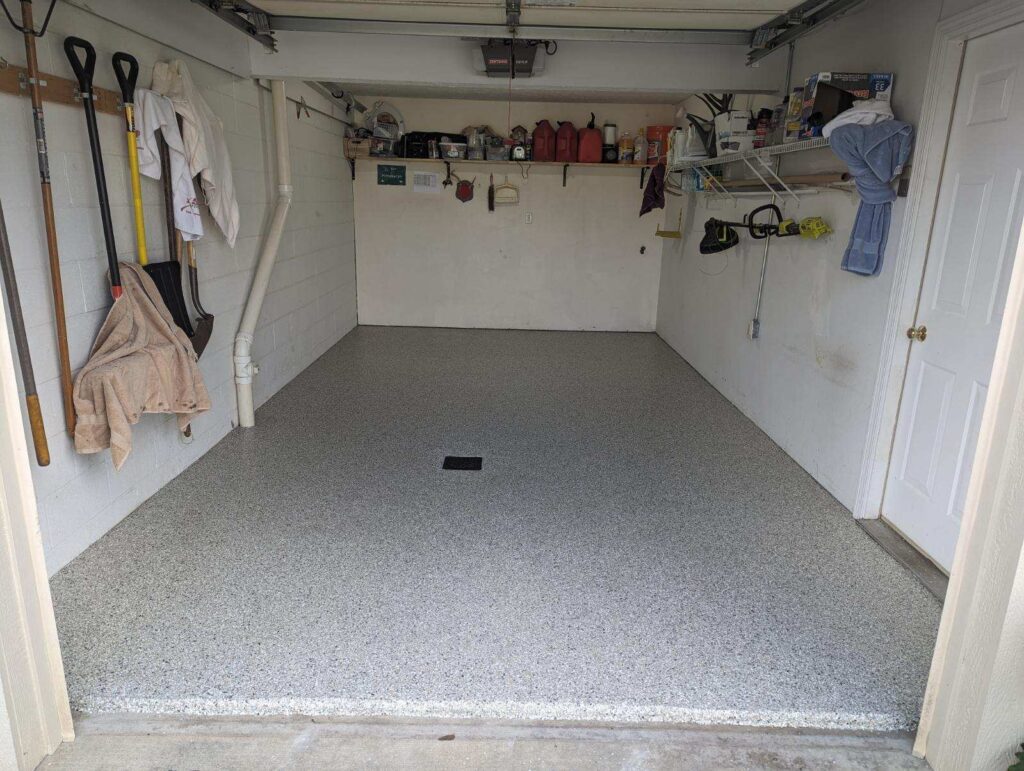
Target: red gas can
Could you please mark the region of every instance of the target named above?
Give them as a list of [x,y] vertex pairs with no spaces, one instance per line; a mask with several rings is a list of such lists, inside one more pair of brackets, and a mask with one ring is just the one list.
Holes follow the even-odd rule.
[[532,160],[540,162],[551,161],[555,161],[556,149],[556,134],[554,129],[546,119],[539,121],[532,134],[533,143],[532,146]]
[[565,122],[560,122],[556,137],[556,146],[555,161],[562,163],[571,163],[577,161],[577,144],[578,140],[576,130],[572,122],[567,121]]
[[590,121],[587,127],[580,129],[578,133],[578,161],[581,163],[599,163],[602,159],[602,135],[600,130],[595,127],[595,116],[592,112]]

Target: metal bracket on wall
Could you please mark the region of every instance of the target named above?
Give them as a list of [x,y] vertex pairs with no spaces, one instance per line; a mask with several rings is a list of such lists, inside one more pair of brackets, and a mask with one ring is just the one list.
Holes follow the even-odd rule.
[[569,164],[564,164],[563,166],[562,183],[563,187],[567,187],[567,175]]
[[650,168],[646,166],[642,166],[640,172],[640,190],[644,189],[646,175],[649,169]]
[[351,179],[354,181],[356,177],[356,166],[355,159],[349,159],[349,163],[351,171]]

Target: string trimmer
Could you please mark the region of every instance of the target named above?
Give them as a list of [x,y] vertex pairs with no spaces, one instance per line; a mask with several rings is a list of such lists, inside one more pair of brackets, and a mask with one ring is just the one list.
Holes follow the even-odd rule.
[[[821,217],[808,217],[798,223],[792,219],[784,219],[780,208],[774,204],[767,204],[756,208],[744,217],[740,223],[712,218],[705,222],[705,234],[699,246],[701,254],[710,254],[722,252],[739,244],[739,235],[736,228],[746,229],[751,238],[762,240],[773,236],[778,237],[800,236],[804,238],[816,239],[833,231]],[[768,212],[767,221],[757,221],[756,216],[763,212]]]

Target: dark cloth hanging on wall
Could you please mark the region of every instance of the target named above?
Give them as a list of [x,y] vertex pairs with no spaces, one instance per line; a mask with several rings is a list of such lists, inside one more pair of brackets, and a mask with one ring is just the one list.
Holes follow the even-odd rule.
[[657,208],[663,209],[665,205],[665,179],[666,167],[662,162],[652,169],[646,186],[644,192],[639,217]]

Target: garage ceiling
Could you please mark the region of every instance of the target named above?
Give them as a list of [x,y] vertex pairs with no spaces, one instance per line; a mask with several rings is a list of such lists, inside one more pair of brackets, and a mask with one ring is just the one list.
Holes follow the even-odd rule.
[[[688,29],[751,30],[798,6],[798,0],[522,0],[521,24],[532,26],[563,26],[679,30]],[[378,0],[374,2],[361,2],[354,0],[257,0],[254,4],[271,15],[376,21],[458,24],[503,24],[507,18],[505,0]]]

